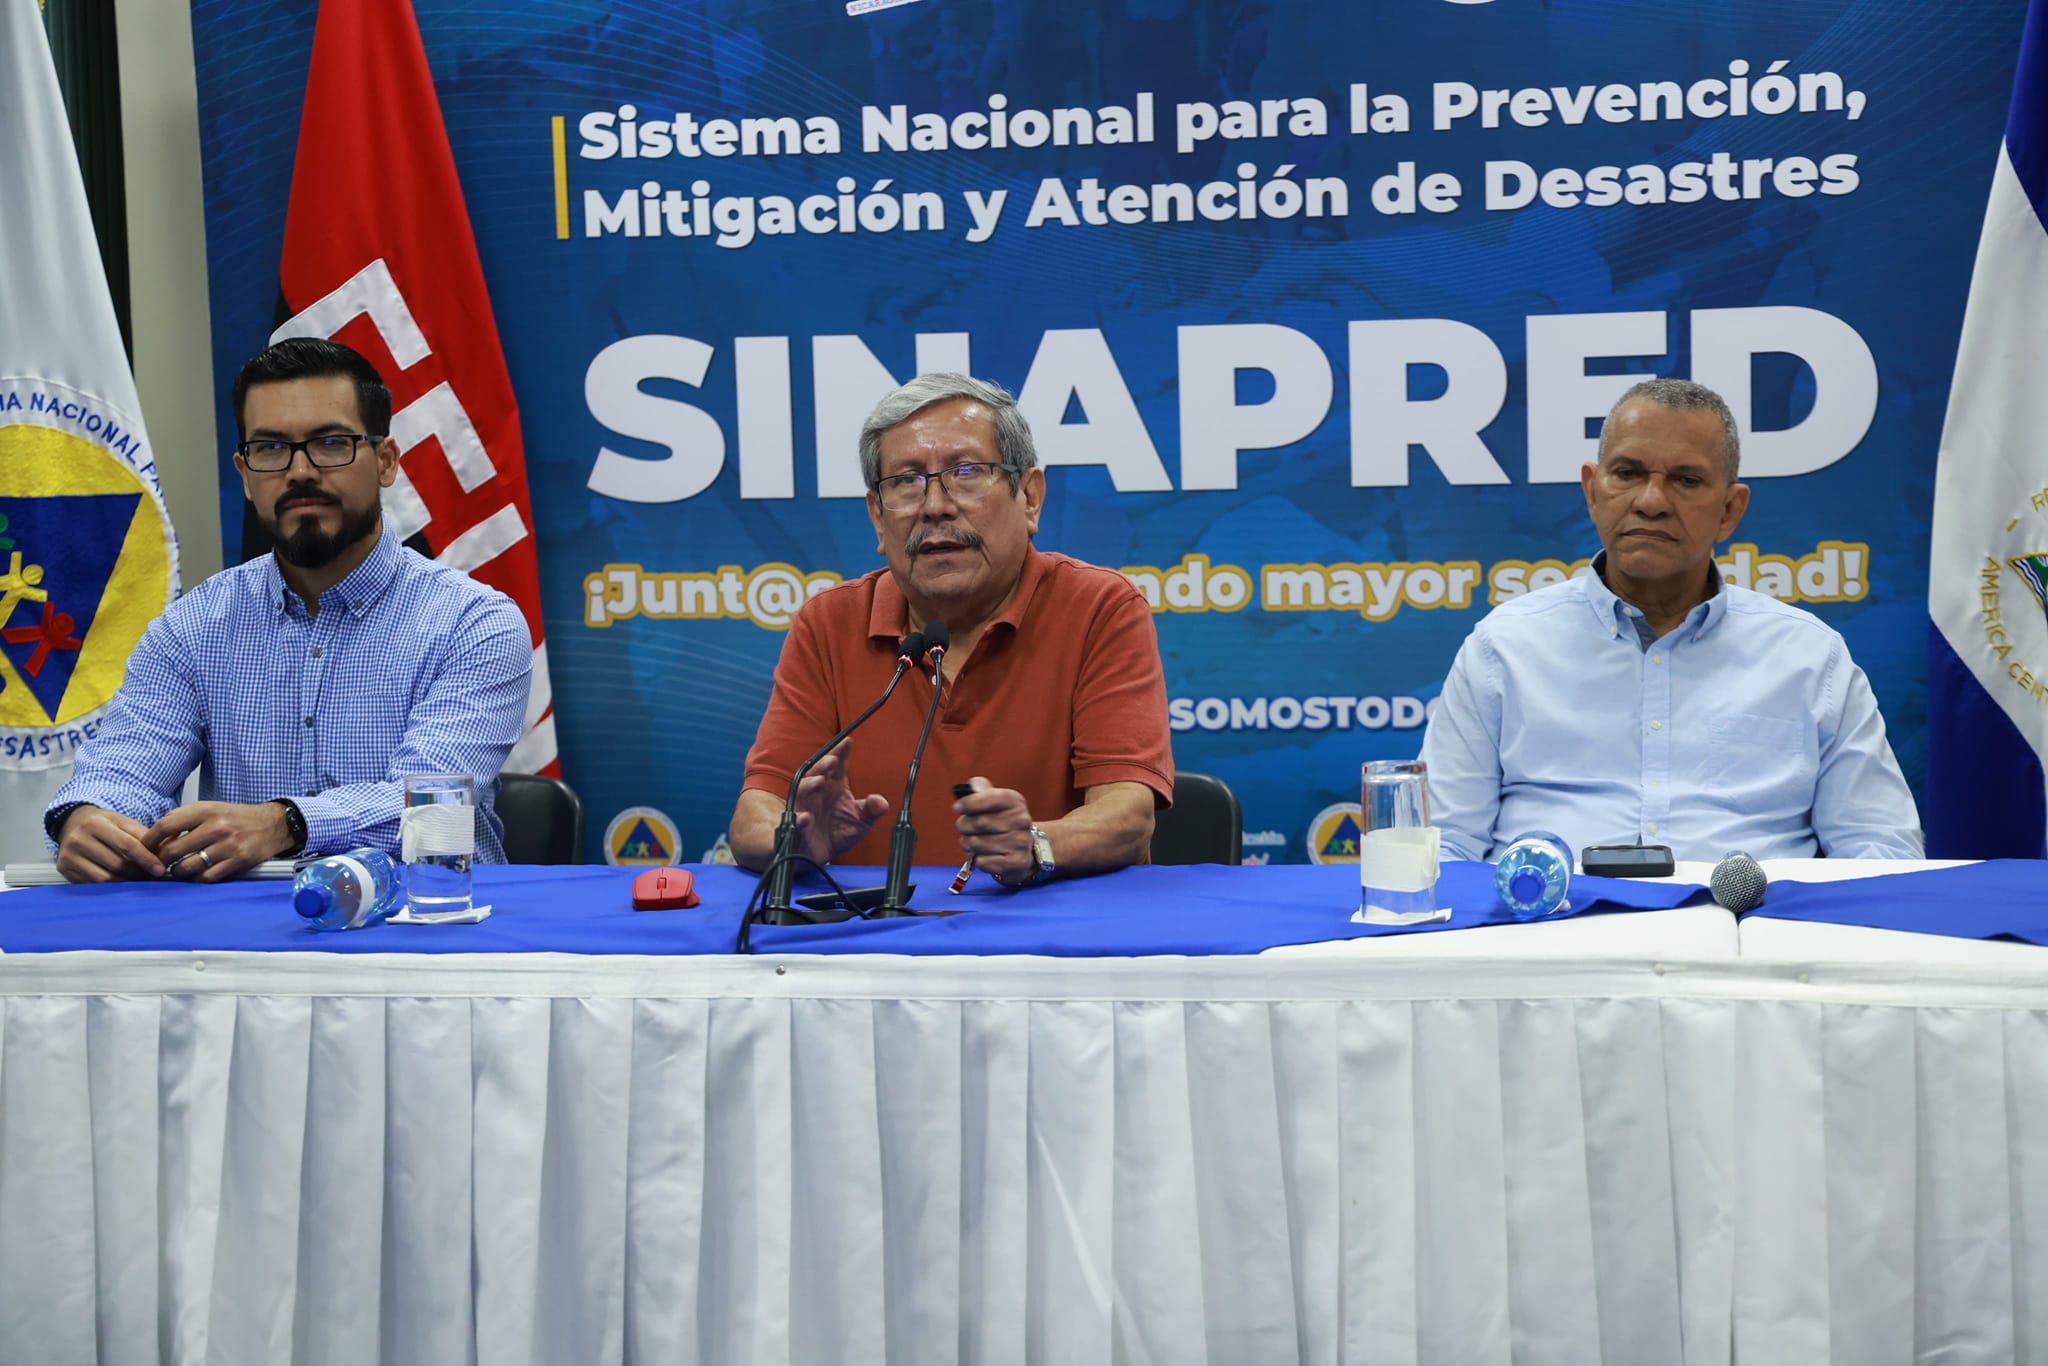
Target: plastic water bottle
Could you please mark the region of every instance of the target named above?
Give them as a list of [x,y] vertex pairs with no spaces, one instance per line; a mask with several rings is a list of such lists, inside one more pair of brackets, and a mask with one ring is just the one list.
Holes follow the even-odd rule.
[[1570,908],[1567,898],[1572,868],[1571,850],[1559,836],[1545,831],[1530,831],[1513,840],[1497,862],[1495,880],[1500,899],[1518,920],[1534,920]]
[[324,931],[362,928],[383,921],[399,907],[403,899],[397,864],[387,853],[363,847],[344,855],[329,856],[300,870],[294,879],[293,906],[313,930]]

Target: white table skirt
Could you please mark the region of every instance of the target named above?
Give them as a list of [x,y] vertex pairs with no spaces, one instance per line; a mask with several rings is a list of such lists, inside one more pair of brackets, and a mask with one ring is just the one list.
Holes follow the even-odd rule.
[[1961,1363],[2048,1359],[2048,980],[1988,969],[1455,959],[639,959],[84,953],[0,958],[0,1362],[622,1362],[1469,1363]]

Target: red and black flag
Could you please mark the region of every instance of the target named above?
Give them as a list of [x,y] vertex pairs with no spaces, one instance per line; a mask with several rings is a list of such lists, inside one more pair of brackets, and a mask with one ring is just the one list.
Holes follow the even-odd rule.
[[330,0],[320,6],[296,156],[280,272],[285,321],[274,336],[331,336],[366,355],[391,385],[394,410],[391,433],[401,448],[401,474],[384,496],[385,519],[409,546],[507,593],[529,622],[535,656],[525,734],[506,764],[511,771],[559,772],[520,422],[467,212],[419,32],[408,0]]

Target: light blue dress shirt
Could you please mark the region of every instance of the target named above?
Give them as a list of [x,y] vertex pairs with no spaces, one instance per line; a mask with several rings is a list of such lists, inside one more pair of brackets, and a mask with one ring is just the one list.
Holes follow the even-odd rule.
[[1442,830],[1446,857],[1493,859],[1519,834],[1536,828],[1560,834],[1576,851],[1593,844],[1667,844],[1680,860],[1715,861],[1738,849],[1759,857],[1923,857],[1923,842],[1914,801],[1892,754],[1872,690],[1837,632],[1806,611],[1715,579],[1716,593],[1662,638],[1651,641],[1643,614],[1611,593],[1596,571],[1503,603],[1475,627],[1454,661],[1423,741],[1432,821]]
[[478,779],[478,860],[503,863],[502,827],[493,809],[498,771],[522,731],[532,664],[531,638],[523,615],[505,595],[401,546],[387,529],[367,560],[320,596],[315,617],[285,584],[270,554],[212,576],[176,601],[146,629],[98,734],[77,752],[73,776],[56,794],[49,809],[83,801],[151,825],[174,806],[187,775],[199,768],[199,799],[251,804],[290,797],[306,817],[309,852],[369,846],[396,853],[404,774],[467,773]]

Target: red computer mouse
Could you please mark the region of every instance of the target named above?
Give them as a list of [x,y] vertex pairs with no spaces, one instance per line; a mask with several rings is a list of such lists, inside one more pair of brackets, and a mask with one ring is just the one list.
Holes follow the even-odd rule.
[[632,901],[634,910],[657,910],[698,906],[700,900],[694,891],[694,877],[689,870],[671,867],[648,869],[635,877],[632,889]]

